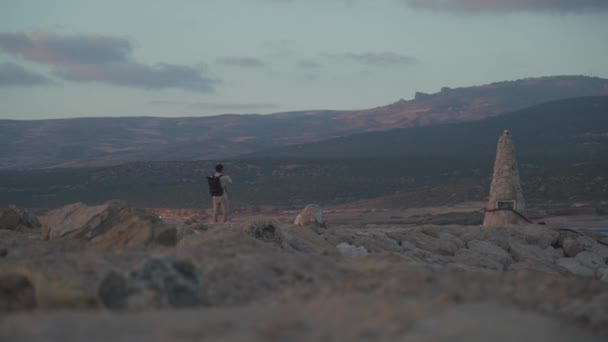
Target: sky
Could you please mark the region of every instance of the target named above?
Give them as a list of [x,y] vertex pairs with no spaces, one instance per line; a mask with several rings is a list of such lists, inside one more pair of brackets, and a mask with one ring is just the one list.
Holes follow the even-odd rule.
[[443,87],[463,87],[531,77],[558,75],[584,75],[608,78],[608,0],[218,0],[35,0],[0,0],[0,119],[39,119],[102,116],[202,116],[229,113],[260,113],[320,109],[363,109],[390,104],[400,99],[412,99],[416,91],[432,93]]

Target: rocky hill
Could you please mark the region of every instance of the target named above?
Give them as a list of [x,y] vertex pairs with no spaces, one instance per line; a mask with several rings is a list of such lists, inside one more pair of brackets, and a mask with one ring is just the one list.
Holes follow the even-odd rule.
[[114,165],[136,161],[195,160],[223,159],[275,147],[312,142],[356,133],[461,121],[478,120],[549,101],[579,96],[608,95],[608,80],[581,76],[556,76],[495,83],[482,86],[450,89],[446,88],[435,94],[418,93],[414,99],[409,101],[401,100],[391,105],[364,110],[348,111],[309,111],[271,114],[267,115],[222,115],[210,117],[175,118],[126,117],[23,121],[15,120],[0,120],[0,169],[11,169],[61,167],[89,167]]
[[511,113],[473,122],[457,123],[410,128],[379,132],[364,133],[312,143],[273,149],[253,154],[256,157],[326,158],[345,157],[368,158],[372,157],[409,156],[429,157],[450,156],[455,157],[492,156],[495,152],[497,138],[504,129],[509,129],[513,135],[518,155],[525,156],[534,156],[540,159],[550,157],[586,160],[591,158],[606,159],[608,148],[608,96],[599,96],[560,100],[542,104]]

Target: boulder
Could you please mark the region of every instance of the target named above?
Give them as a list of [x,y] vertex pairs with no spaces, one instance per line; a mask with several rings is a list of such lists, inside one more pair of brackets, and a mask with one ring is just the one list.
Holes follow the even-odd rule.
[[442,240],[443,240],[451,242],[459,248],[457,249],[463,248],[465,247],[465,243],[460,239],[454,235],[450,233],[444,232],[440,232],[437,237]]
[[0,312],[13,312],[27,310],[33,310],[36,306],[36,296],[34,287],[31,281],[26,276],[16,273],[4,273],[0,275]]
[[12,206],[4,209],[0,212],[0,229],[11,230],[19,230],[23,228],[38,228],[41,226],[39,221],[36,215],[29,211]]
[[191,263],[167,257],[150,259],[138,270],[127,276],[114,272],[109,273],[102,281],[98,290],[99,300],[108,308],[114,310],[137,310],[153,308],[158,309],[192,307],[201,305],[203,301],[201,295],[203,283],[201,274]]
[[122,201],[110,201],[101,205],[95,206],[90,206],[80,203],[73,204],[51,211],[43,217],[42,233],[44,239],[49,240],[72,238],[87,241],[93,246],[105,249],[120,249],[138,247],[143,247],[153,242],[163,245],[175,245],[177,240],[177,232],[175,228],[167,227],[156,215],[145,210],[131,207]]
[[557,265],[565,269],[571,273],[579,276],[588,277],[594,277],[595,273],[594,270],[583,265],[581,263],[578,259],[574,258],[561,258],[556,261]]
[[510,264],[514,261],[509,254],[505,250],[494,244],[486,241],[472,240],[467,243],[468,249],[486,257],[486,258],[494,260],[504,265]]
[[550,246],[543,250],[543,253],[544,257],[552,261],[553,262],[558,259],[565,257],[565,254],[562,248],[554,248]]
[[288,226],[282,230],[283,245],[287,245],[295,251],[310,254],[335,254],[336,252],[334,246],[327,241],[321,236],[312,230],[303,228],[298,226]]
[[324,217],[323,212],[320,206],[314,204],[310,204],[305,207],[296,217],[293,223],[300,226],[309,226],[311,225],[326,228],[326,221]]
[[593,246],[597,244],[596,238],[595,240],[594,238],[587,236],[578,236],[576,240],[583,246],[584,250],[590,250]]
[[606,246],[602,244],[594,244],[589,250],[590,252],[595,254],[601,257],[605,260],[607,260],[608,258],[608,246]]
[[143,220],[137,217],[133,217],[119,224],[106,233],[98,236],[90,241],[90,245],[99,248],[108,250],[111,249],[124,249],[142,247],[154,242],[166,246],[174,246],[177,241],[177,231],[175,227],[170,227],[159,225],[151,225],[149,221]]
[[592,252],[585,251],[578,254],[575,259],[579,261],[581,265],[582,265],[593,270],[597,270],[599,268],[603,268],[607,266],[604,258]]
[[585,250],[584,246],[580,243],[580,241],[575,238],[572,238],[568,237],[564,239],[562,243],[562,247],[567,257],[574,257],[579,253]]
[[275,223],[271,221],[265,220],[257,220],[250,222],[246,223],[242,226],[242,230],[247,234],[259,240],[281,244],[282,240],[282,235],[281,231]]
[[465,249],[459,249],[455,254],[452,260],[458,264],[460,264],[476,268],[480,268],[501,271],[505,270],[505,264],[501,262],[496,258],[489,257],[489,255],[475,250]]
[[355,257],[364,255],[368,254],[368,252],[365,247],[361,246],[354,246],[350,244],[344,242],[339,244],[336,247],[337,249],[342,255],[350,257]]
[[525,242],[526,244],[535,245],[543,249],[549,246],[556,244],[560,236],[559,232],[553,229],[538,225],[524,225],[522,226],[517,226],[506,228],[504,228],[511,237]]
[[527,245],[523,243],[515,240],[509,242],[509,251],[516,262],[520,262],[528,260],[539,260],[543,259],[544,261],[543,254],[543,250],[539,247],[535,245]]

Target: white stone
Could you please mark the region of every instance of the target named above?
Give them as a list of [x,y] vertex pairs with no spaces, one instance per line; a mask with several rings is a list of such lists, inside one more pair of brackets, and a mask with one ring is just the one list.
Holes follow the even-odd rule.
[[336,247],[341,254],[350,257],[355,257],[364,255],[368,254],[368,252],[365,247],[361,246],[354,246],[350,244],[343,242],[339,244]]

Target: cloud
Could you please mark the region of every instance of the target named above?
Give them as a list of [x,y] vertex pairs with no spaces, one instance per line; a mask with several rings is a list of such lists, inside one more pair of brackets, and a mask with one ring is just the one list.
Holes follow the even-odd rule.
[[114,85],[150,89],[158,89],[173,88],[201,92],[212,92],[219,80],[204,75],[200,69],[192,66],[159,63],[155,65],[150,65],[139,63],[132,58],[133,46],[127,39],[118,37],[95,35],[71,35],[63,36],[50,33],[28,33],[18,32],[14,33],[0,32],[0,51],[31,61],[55,67],[52,74],[64,80],[76,82],[93,82]]
[[411,56],[403,55],[392,52],[383,52],[377,53],[373,52],[361,53],[356,53],[346,52],[348,53],[330,54],[324,54],[324,56],[336,59],[352,60],[356,62],[373,66],[385,67],[388,66],[410,65],[418,63],[417,59]]
[[179,88],[181,89],[204,92],[212,92],[219,80],[208,78],[202,75],[200,71],[192,67],[162,63],[152,66],[131,62],[125,63],[117,63],[98,65],[73,65],[56,69],[53,74],[65,80],[79,82],[95,82],[122,86],[137,87],[148,89]]
[[132,44],[127,40],[122,38],[101,36],[97,35],[59,36],[54,34],[40,33],[28,33],[20,32],[12,33],[0,32],[0,50],[6,53],[19,56],[27,60],[43,64],[54,65],[81,64],[100,64],[120,62],[126,62],[132,50]]
[[315,61],[311,60],[301,60],[297,62],[297,66],[304,69],[312,69],[321,68],[322,66],[321,64]]
[[24,86],[47,85],[54,83],[51,79],[41,74],[27,70],[23,67],[14,63],[7,62],[5,63],[0,63],[0,87]]
[[263,67],[264,63],[260,60],[256,58],[248,57],[224,57],[217,60],[218,63],[227,66],[255,68]]
[[427,9],[441,11],[468,12],[521,12],[525,11],[534,12],[548,11],[561,12],[573,12],[603,10],[608,10],[608,0],[402,0],[408,5],[414,8]]

